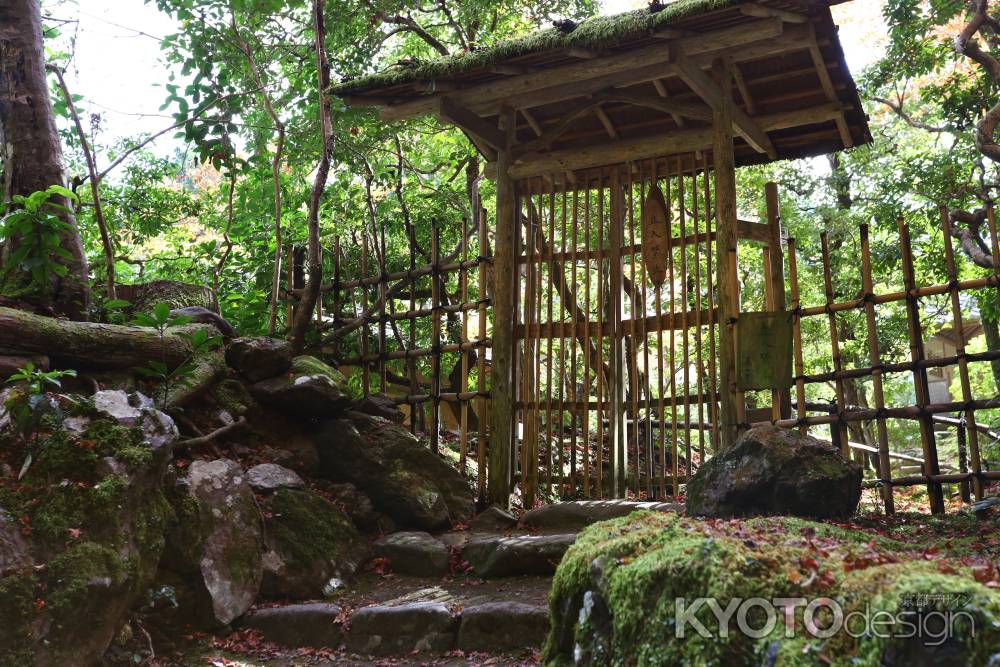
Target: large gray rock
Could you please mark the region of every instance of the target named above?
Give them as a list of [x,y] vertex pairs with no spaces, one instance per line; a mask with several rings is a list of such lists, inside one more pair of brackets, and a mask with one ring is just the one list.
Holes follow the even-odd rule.
[[701,466],[687,487],[687,515],[721,517],[779,514],[818,518],[847,517],[856,511],[861,495],[862,470],[859,465],[845,458],[836,447],[792,430],[767,425],[754,428],[745,433],[731,449],[717,455]]
[[386,419],[395,423],[402,423],[405,419],[405,415],[399,408],[396,402],[390,397],[381,393],[376,393],[354,401],[352,408],[354,411]]
[[479,577],[490,578],[523,575],[548,575],[553,574],[566,551],[575,542],[576,534],[551,534],[539,535],[507,536],[473,539],[465,547],[462,553],[462,557]]
[[350,482],[367,493],[377,509],[387,515],[402,528],[429,530],[449,527],[452,522],[463,521],[470,515],[473,508],[473,498],[470,486],[460,473],[444,460],[430,451],[427,445],[404,428],[381,419],[352,412],[344,418],[325,422],[318,431],[316,439],[323,475],[333,480]]
[[242,626],[259,630],[264,638],[268,641],[292,647],[326,647],[333,648],[341,644],[341,627],[338,623],[343,609],[336,604],[326,603],[303,603],[282,606],[256,609],[245,615],[241,621]]
[[265,492],[275,491],[282,488],[301,488],[305,486],[304,480],[294,471],[279,465],[270,463],[253,466],[247,470],[247,479],[252,489]]
[[425,652],[442,652],[450,649],[454,646],[457,621],[444,604],[433,602],[420,602],[391,606],[373,606],[360,609],[352,614],[350,620],[350,631],[347,638],[347,647],[352,653],[382,655],[407,654]]
[[168,540],[169,549],[161,567],[178,576],[172,582],[184,587],[179,593],[188,621],[207,627],[217,627],[229,624],[248,610],[259,593],[262,577],[263,532],[258,509],[246,476],[239,464],[226,458],[213,461],[196,460],[190,465],[187,476],[179,479],[175,489],[175,507],[179,519]]
[[386,558],[392,571],[403,575],[435,577],[447,574],[449,567],[449,556],[446,545],[425,532],[398,532],[386,536],[375,541],[372,546],[374,556]]
[[[0,510],[0,665],[97,665],[128,614],[152,584],[164,548],[164,530],[171,510],[163,494],[163,481],[177,431],[169,417],[154,409],[144,396],[121,394],[96,411],[85,397],[48,395],[45,400],[62,409],[75,428],[47,428],[37,436],[34,458],[17,485],[5,485],[4,499],[11,511]],[[149,432],[154,440],[144,441],[143,432]]]
[[457,649],[465,651],[481,651],[496,652],[541,647],[549,630],[548,609],[543,605],[537,605],[508,601],[494,601],[467,607],[462,611],[457,641]]
[[344,584],[344,580],[350,577],[367,556],[367,545],[347,516],[330,501],[307,490],[280,489],[261,502],[265,516],[267,550],[263,559],[264,573],[260,594],[270,598],[308,599],[327,596]]
[[495,506],[491,506],[473,518],[469,523],[469,530],[477,532],[503,532],[512,529],[517,525],[518,521],[514,515],[507,511]]
[[521,519],[521,524],[527,527],[547,531],[559,531],[563,532],[578,531],[592,523],[625,516],[635,511],[642,510],[675,512],[683,509],[683,505],[675,503],[645,502],[617,500],[593,500],[589,501],[579,501],[559,502],[543,506],[526,512]]
[[271,408],[290,415],[313,418],[328,418],[340,413],[351,404],[351,396],[346,380],[341,373],[314,357],[308,356],[300,356],[294,358],[287,374],[257,382],[250,388],[254,398],[265,407]]
[[[95,393],[92,398],[98,417],[107,417],[126,427],[138,427],[142,434],[144,444],[154,451],[172,444],[178,437],[177,427],[171,418],[156,408],[152,400],[139,392],[128,393],[121,390],[103,390]],[[79,423],[74,421],[74,428],[79,428]]]
[[287,341],[265,337],[244,337],[237,338],[230,342],[226,349],[225,357],[228,365],[238,371],[250,382],[257,382],[280,375],[285,372],[291,367],[293,358],[291,346]]

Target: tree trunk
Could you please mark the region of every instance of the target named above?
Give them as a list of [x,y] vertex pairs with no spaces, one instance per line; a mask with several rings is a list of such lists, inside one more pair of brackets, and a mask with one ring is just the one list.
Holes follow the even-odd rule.
[[[38,0],[6,0],[0,4],[0,155],[3,161],[4,202],[14,195],[29,195],[53,185],[65,185],[60,139],[56,129],[45,71],[40,6]],[[63,234],[61,244],[70,256],[54,258],[69,270],[66,276],[45,287],[45,296],[48,303],[57,312],[76,319],[86,319],[90,304],[87,263],[75,218],[67,213],[65,217],[71,228]],[[14,249],[18,239],[5,239],[4,257]],[[66,206],[66,201],[55,201]]]
[[[982,322],[988,350],[996,350],[1000,349],[1000,323],[996,320],[983,317]],[[992,360],[990,363],[995,386],[1000,390],[1000,360]]]

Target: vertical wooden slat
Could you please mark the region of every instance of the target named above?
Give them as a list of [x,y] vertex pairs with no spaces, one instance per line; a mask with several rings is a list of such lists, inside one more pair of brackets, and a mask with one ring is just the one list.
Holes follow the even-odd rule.
[[708,326],[709,346],[709,385],[711,433],[711,444],[713,453],[717,452],[719,447],[719,419],[717,359],[716,350],[717,318],[715,308],[713,258],[713,222],[711,190],[707,155],[703,155],[703,185],[705,208],[706,236],[706,277],[707,301],[709,316]]
[[[950,296],[952,311],[955,344],[958,362],[962,396],[962,400],[966,405],[964,413],[973,470],[972,487],[976,500],[981,500],[983,496],[982,480],[979,476],[981,472],[981,464],[978,431],[976,427],[975,411],[972,405],[973,398],[966,354],[966,339],[957,282],[957,275],[951,233],[951,226],[948,209],[943,206],[939,208],[944,239],[946,265],[950,286]],[[963,482],[966,498],[968,495],[968,484]]]
[[695,271],[695,319],[694,332],[696,356],[695,360],[696,374],[696,388],[698,397],[697,408],[699,465],[704,463],[706,458],[705,445],[705,431],[703,427],[705,398],[705,384],[703,380],[704,370],[703,364],[702,339],[703,332],[701,316],[702,306],[702,295],[701,256],[702,244],[708,241],[700,235],[701,223],[699,212],[699,193],[697,173],[697,163],[693,161],[692,166],[692,182],[691,187],[693,230],[695,241],[694,249]]
[[[479,347],[477,359],[477,381],[479,394],[478,405],[477,476],[478,498],[485,499],[487,465],[486,458],[488,431],[486,427],[487,421],[487,400],[483,395],[486,391],[486,348]],[[478,320],[478,338],[481,342],[487,339],[487,303],[488,286],[487,269],[489,260],[486,259],[488,252],[488,222],[486,209],[480,207],[480,201],[477,195],[479,230],[479,297]]]
[[[591,246],[591,225],[590,204],[591,198],[590,183],[588,179],[584,184],[584,269],[583,329],[582,346],[583,378],[582,389],[583,406],[582,417],[583,475],[583,497],[589,499],[591,495],[591,470],[590,419],[591,369],[589,324],[592,299],[591,288],[591,261],[589,253]],[[574,224],[574,269],[577,264],[576,258],[577,250],[577,226]],[[574,211],[576,211],[577,203],[575,198],[574,203]],[[595,446],[594,451],[600,452],[599,448]],[[573,283],[578,284],[575,275]],[[598,459],[597,468],[601,467]]]
[[791,305],[793,313],[792,325],[793,341],[793,350],[796,379],[796,396],[797,414],[800,424],[800,432],[805,436],[808,432],[808,427],[804,422],[806,411],[804,375],[804,366],[801,331],[801,306],[797,268],[796,243],[795,238],[788,238],[788,256],[790,281]]
[[[651,498],[655,495],[654,478],[654,458],[652,448],[652,442],[653,432],[651,415],[654,414],[651,389],[650,372],[649,336],[647,320],[648,312],[648,301],[647,276],[645,255],[639,263],[640,276],[637,290],[641,289],[642,298],[640,316],[641,343],[643,352],[643,394],[646,399],[643,423],[646,425],[642,434],[643,449],[646,463],[644,467],[647,480],[646,489],[647,498]],[[644,163],[640,163],[638,184],[639,196],[637,207],[640,217],[637,227],[642,235],[642,230],[641,212],[646,196],[646,177]],[[642,236],[639,243],[644,243],[646,239]]]
[[441,323],[441,309],[442,276],[440,270],[440,229],[436,221],[432,221],[431,260],[432,319],[431,324],[432,343],[431,370],[431,452],[438,454],[440,431],[440,399]]
[[[334,241],[333,293],[332,301],[333,315],[332,315],[334,326],[337,327],[341,317],[341,253],[340,238],[338,234]],[[341,352],[340,349],[340,342],[339,337],[334,340],[334,355],[339,356]]]
[[289,328],[294,318],[294,308],[293,301],[290,296],[291,292],[294,287],[294,246],[289,246],[287,253],[287,259],[286,264],[287,268],[286,279],[286,290],[289,295],[288,303],[286,309],[286,321]]
[[[741,300],[738,277],[738,266],[737,251],[734,247],[728,254],[728,264],[729,270],[727,278],[729,286],[730,312],[739,314]],[[743,392],[737,389],[734,382],[732,390],[735,412],[735,421],[737,436],[746,426],[746,405]],[[736,318],[734,316],[731,321],[730,351],[734,359],[736,354],[735,346],[738,334]]]
[[675,262],[673,240],[674,231],[672,207],[671,179],[669,169],[665,178],[668,228],[668,256],[667,278],[669,285],[670,319],[669,342],[669,359],[666,367],[670,375],[669,380],[671,415],[671,495],[675,496],[679,495],[678,478],[679,473],[678,440],[677,434],[678,426],[676,372],[676,329],[675,324],[676,312]]
[[[666,364],[664,359],[662,315],[663,311],[662,304],[662,283],[656,285],[655,292],[655,311],[657,324],[657,362],[658,392],[657,417],[659,441],[660,463],[658,474],[659,482],[659,498],[666,498],[665,482],[666,472],[666,442],[665,405],[664,401]],[[652,171],[650,179],[651,188],[657,187],[658,183],[657,165],[655,159],[652,164]],[[668,232],[668,239],[671,233],[669,214],[666,221]]]
[[878,342],[875,307],[873,299],[873,285],[868,225],[860,225],[860,235],[862,258],[862,288],[864,293],[866,322],[870,362],[873,369],[872,373],[873,393],[876,411],[878,416],[876,420],[879,456],[879,476],[882,481],[880,491],[886,513],[892,515],[894,511],[891,464],[889,453],[889,444],[886,420],[882,414],[885,404],[880,352]]
[[[765,294],[765,310],[770,311],[774,311],[774,293],[772,284],[770,278],[772,272],[771,257],[769,247],[765,246],[761,248],[762,252],[763,271],[765,278],[764,282]],[[779,393],[777,389],[772,389],[770,393],[771,395],[771,417],[772,421],[778,421],[781,417],[780,410],[781,410]]]
[[508,172],[513,162],[512,147],[515,141],[516,126],[514,109],[505,106],[500,112],[500,128],[505,137],[505,145],[498,151],[496,187],[496,224],[493,271],[494,276],[493,329],[493,348],[491,370],[490,432],[491,438],[489,469],[489,501],[506,509],[509,503],[511,468],[510,449],[512,445],[512,395],[514,376],[514,349],[513,329],[515,308],[514,303],[515,268],[514,245],[515,235],[519,226],[515,218],[517,211],[517,195],[514,183]]
[[[916,287],[912,259],[912,251],[908,226],[900,217],[897,222],[900,240],[905,289],[907,293],[906,308],[911,361],[916,364],[924,359],[924,352],[918,302],[915,292]],[[937,451],[931,415],[924,413],[919,418],[922,448],[924,461],[923,466],[924,476],[937,475],[939,471]],[[917,405],[921,410],[929,404],[929,392],[926,369],[914,367],[913,378]],[[944,514],[943,494],[941,483],[930,481],[928,485],[928,495],[932,514]]]
[[[567,311],[565,301],[560,293],[559,298],[559,328],[558,332],[559,348],[558,379],[559,397],[557,424],[558,459],[559,477],[559,498],[565,497],[566,479],[564,464],[565,434],[565,403],[567,387],[566,376],[566,347],[569,342],[576,339],[567,338],[566,321]],[[568,193],[565,187],[561,190],[561,210],[560,257],[565,258],[566,252],[568,213]],[[570,471],[569,478],[575,488],[576,464],[575,437],[570,448]],[[565,259],[558,264],[552,264],[560,273],[558,280],[560,284],[565,282]],[[572,284],[572,289],[576,289],[575,280]]]
[[[364,397],[371,394],[368,357],[369,349],[369,328],[370,320],[365,314],[368,309],[368,294],[366,285],[361,285],[361,309],[364,319],[361,329],[361,342],[360,340],[362,375],[362,389]],[[367,234],[362,231],[362,244],[360,266],[361,275],[363,279],[368,277],[368,260],[369,244]]]
[[[459,397],[460,423],[460,437],[459,468],[464,476],[467,466],[467,462],[469,411],[469,400]],[[459,272],[459,285],[460,303],[466,303],[468,299],[468,270],[465,265],[468,260],[469,221],[463,217],[462,232],[462,267]],[[468,377],[470,369],[469,358],[471,351],[459,351],[460,357],[461,374],[459,391],[463,394],[469,391]],[[460,340],[464,342],[469,339],[469,310],[462,310],[460,317],[461,327],[461,333]]]
[[846,458],[851,458],[851,451],[848,442],[847,424],[844,420],[846,409],[844,382],[841,376],[843,369],[840,349],[838,325],[836,314],[832,307],[834,300],[828,233],[824,230],[821,234],[822,258],[826,306],[830,334],[830,338],[832,362],[835,375],[835,391],[838,410],[838,420],[831,427],[831,439],[835,445],[839,447]]
[[554,270],[555,269],[553,256],[555,244],[555,178],[553,177],[551,183],[549,195],[548,217],[549,225],[548,233],[547,282],[548,287],[546,301],[547,306],[546,355],[546,393],[547,403],[545,421],[546,455],[546,492],[551,495],[553,478],[552,469],[553,457],[553,431],[552,427],[553,401],[553,343],[554,301],[555,293]]
[[[765,186],[765,193],[769,242],[767,247],[770,265],[770,270],[767,274],[773,299],[772,309],[779,312],[786,311],[785,287],[781,233],[780,203],[777,184],[769,181]],[[775,400],[779,408],[778,413],[781,418],[790,418],[791,414],[790,392],[786,389],[775,390]]]
[[611,327],[610,341],[611,349],[610,361],[611,379],[609,390],[611,405],[610,431],[612,451],[611,461],[613,474],[612,493],[615,498],[625,497],[627,470],[624,394],[624,334],[622,324],[623,265],[621,253],[623,242],[623,212],[622,189],[619,170],[612,169],[610,184],[610,215],[608,221],[609,259],[609,286],[608,315]]
[[388,285],[386,265],[386,248],[384,224],[380,223],[378,243],[379,247],[378,260],[379,266],[378,297],[380,301],[379,316],[379,332],[378,349],[379,359],[378,366],[380,391],[384,394],[388,393],[385,355],[386,356],[387,331],[386,308]]
[[[605,437],[604,414],[610,414],[604,404],[604,386],[611,387],[605,375],[603,326],[599,326],[597,330],[596,343],[598,352],[596,373],[597,437],[595,449],[595,464],[597,468],[597,497],[602,500],[605,494],[603,474],[604,442]],[[597,204],[596,220],[597,226],[597,263],[598,267],[597,284],[598,299],[597,310],[599,324],[605,316],[605,284],[606,274],[603,254],[604,246],[604,189],[603,176],[598,170]],[[613,447],[610,447],[609,460],[613,455]]]
[[534,230],[537,220],[533,201],[527,196],[529,202],[524,254],[525,262],[524,313],[523,317],[525,332],[523,341],[522,388],[522,401],[524,405],[522,412],[522,432],[520,458],[521,489],[525,507],[531,508],[534,500],[533,491],[529,490],[529,478],[534,472],[536,465],[531,463],[531,442],[534,437],[534,414],[530,405],[533,398],[533,380],[536,376],[533,368],[534,356],[533,349],[535,345],[529,330],[534,321],[535,280],[534,275],[538,268],[535,262],[535,242],[536,236]]
[[[632,466],[634,475],[633,486],[634,493],[638,497],[640,489],[639,450],[639,388],[638,373],[637,300],[640,294],[640,285],[636,278],[636,259],[637,253],[633,251],[629,255],[629,278],[633,288],[629,296],[629,308],[630,322],[627,345],[630,383],[630,394],[631,438],[633,442],[634,461]],[[626,208],[626,214],[622,216],[622,224],[628,227],[629,246],[635,249],[635,232],[632,189],[632,171],[630,163],[624,185],[623,202]]]
[[689,343],[689,323],[688,319],[689,305],[689,296],[687,262],[688,251],[686,221],[686,194],[684,164],[681,156],[677,156],[679,233],[680,239],[681,302],[682,364],[682,373],[683,385],[682,389],[684,424],[685,475],[686,479],[690,479],[692,472],[691,466],[692,460],[690,417],[690,366]]

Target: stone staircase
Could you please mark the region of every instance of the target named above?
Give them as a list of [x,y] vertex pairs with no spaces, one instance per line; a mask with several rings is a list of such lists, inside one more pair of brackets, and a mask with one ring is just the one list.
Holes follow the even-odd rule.
[[547,506],[526,513],[518,525],[493,510],[473,521],[469,531],[454,531],[434,536],[417,532],[395,533],[375,541],[370,567],[327,601],[255,608],[242,619],[242,626],[258,629],[265,640],[292,647],[339,648],[350,656],[402,656],[414,654],[445,654],[451,651],[501,653],[541,648],[548,631],[548,593],[553,573],[566,550],[575,542],[577,532],[590,523],[625,515],[638,509],[676,512],[676,504],[615,501],[578,501]]

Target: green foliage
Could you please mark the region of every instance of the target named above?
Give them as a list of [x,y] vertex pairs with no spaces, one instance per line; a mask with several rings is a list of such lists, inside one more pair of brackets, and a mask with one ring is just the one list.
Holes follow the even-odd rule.
[[[218,347],[222,340],[221,336],[211,336],[203,329],[196,329],[193,333],[181,332],[177,335],[189,343],[190,351],[184,361],[172,368],[168,365],[165,356],[160,360],[150,361],[148,366],[137,367],[135,371],[140,375],[159,384],[161,394],[157,399],[161,408],[166,406],[171,387],[187,384],[196,370],[195,357],[199,354]],[[190,316],[171,316],[171,309],[167,303],[158,303],[150,313],[138,313],[132,324],[156,329],[162,343],[169,328],[186,325],[193,320]]]
[[52,276],[65,277],[69,269],[56,259],[74,260],[72,254],[61,245],[62,235],[73,228],[60,216],[74,213],[71,209],[55,200],[62,197],[72,202],[78,202],[77,196],[69,190],[59,185],[53,185],[43,191],[37,191],[27,196],[14,195],[7,208],[0,237],[4,242],[13,244],[14,248],[2,267],[3,277],[6,281],[13,274],[24,274],[30,277],[29,290],[32,295],[38,296],[46,294]]

